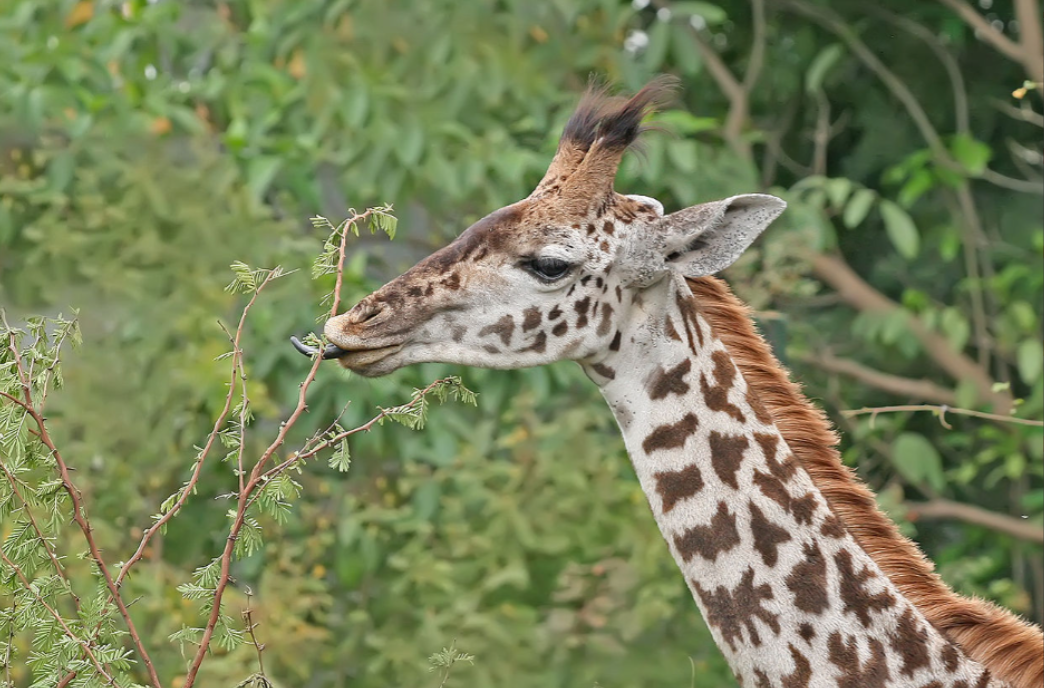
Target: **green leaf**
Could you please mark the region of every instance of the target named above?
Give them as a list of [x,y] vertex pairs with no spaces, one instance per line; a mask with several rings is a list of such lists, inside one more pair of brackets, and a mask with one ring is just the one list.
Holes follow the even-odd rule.
[[953,137],[950,148],[951,154],[967,171],[972,176],[979,176],[985,171],[987,164],[992,156],[992,151],[988,145],[965,134],[959,134]]
[[873,190],[864,188],[856,191],[849,199],[843,214],[843,221],[846,227],[853,228],[861,224],[866,217],[876,198],[876,194]]
[[691,140],[680,140],[671,142],[666,149],[668,158],[675,167],[681,172],[688,174],[696,173],[698,161],[698,147],[695,141]]
[[824,185],[825,190],[828,197],[833,208],[838,209],[843,207],[853,188],[853,182],[846,178],[833,178],[827,180]]
[[835,43],[821,50],[813,60],[806,74],[805,83],[807,93],[814,93],[820,90],[827,73],[838,61],[845,51],[843,45]]
[[727,13],[720,7],[711,3],[696,1],[684,1],[680,2],[675,2],[670,5],[672,12],[676,15],[687,17],[695,15],[703,18],[708,25],[718,24],[722,23],[728,19]]
[[1020,376],[1025,383],[1031,384],[1037,381],[1044,367],[1044,349],[1040,341],[1029,339],[1020,343],[1017,349],[1017,364]]
[[282,160],[275,156],[258,156],[248,161],[247,178],[247,185],[251,195],[256,200],[260,201],[263,197],[282,164]]
[[329,466],[341,472],[348,472],[351,462],[348,440],[344,440],[338,444],[328,463]]
[[958,351],[962,350],[967,343],[970,336],[970,326],[967,318],[956,308],[950,307],[943,310],[940,321],[940,327],[954,349]]
[[663,67],[671,39],[671,23],[657,20],[649,28],[647,32],[649,43],[641,57],[642,63],[649,72],[659,72]]
[[887,234],[900,255],[909,260],[915,258],[919,251],[920,238],[917,228],[909,214],[897,204],[887,199],[882,199],[879,205],[879,209],[884,222]]
[[946,483],[941,458],[938,452],[928,439],[918,433],[904,432],[897,437],[893,445],[893,462],[896,469],[904,479],[916,486],[929,486],[938,493],[944,490]]

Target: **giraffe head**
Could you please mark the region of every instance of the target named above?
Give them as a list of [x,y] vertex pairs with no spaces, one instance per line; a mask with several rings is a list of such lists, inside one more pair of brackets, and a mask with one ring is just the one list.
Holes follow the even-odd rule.
[[[709,275],[729,266],[782,211],[786,203],[772,196],[753,194],[697,205],[665,216],[661,202],[645,197],[621,195],[614,190],[614,179],[622,156],[641,131],[641,121],[670,90],[672,82],[660,78],[627,100],[608,97],[602,89],[589,89],[566,126],[548,171],[531,195],[478,221],[452,242],[325,324],[328,345],[323,355],[364,376],[379,376],[416,362],[445,362],[492,368],[522,368],[567,359],[589,363],[620,346],[621,326],[643,291],[673,273],[689,277]],[[304,354],[316,352],[298,344]]]

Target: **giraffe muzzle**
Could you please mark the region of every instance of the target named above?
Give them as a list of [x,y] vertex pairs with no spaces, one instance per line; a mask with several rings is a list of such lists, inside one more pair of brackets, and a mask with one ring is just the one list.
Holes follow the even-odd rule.
[[320,352],[318,348],[307,345],[295,336],[291,336],[290,340],[295,349],[301,353],[310,357],[320,354],[323,360],[328,360],[341,358],[352,352],[341,348],[334,344],[330,343]]

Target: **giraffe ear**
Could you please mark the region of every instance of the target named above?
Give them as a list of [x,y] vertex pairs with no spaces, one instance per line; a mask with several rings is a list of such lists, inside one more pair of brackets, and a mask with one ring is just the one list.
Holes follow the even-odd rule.
[[771,195],[759,194],[746,194],[690,207],[663,217],[658,225],[664,244],[664,254],[666,262],[687,277],[698,277],[714,274],[730,266],[750,245],[787,207],[784,201]]

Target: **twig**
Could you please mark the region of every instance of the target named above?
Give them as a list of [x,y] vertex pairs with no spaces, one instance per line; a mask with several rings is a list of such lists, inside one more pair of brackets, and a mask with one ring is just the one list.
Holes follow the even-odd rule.
[[452,378],[442,378],[431,383],[426,387],[418,392],[412,400],[406,404],[392,408],[384,409],[365,424],[342,432],[321,442],[312,448],[302,452],[296,452],[283,462],[274,466],[261,475],[261,481],[267,481],[281,473],[297,462],[306,460],[313,457],[321,451],[333,446],[355,434],[367,431],[393,413],[398,413],[412,408],[421,402],[423,398],[435,388],[448,382]]
[[237,380],[242,368],[237,363],[242,359],[241,340],[247,316],[261,291],[274,277],[270,274],[258,287],[244,308],[233,341],[233,361],[231,377],[223,408],[214,424],[203,449],[196,459],[192,474],[182,489],[182,493],[167,513],[160,518],[144,532],[136,552],[123,564],[115,583],[120,586],[133,565],[141,559],[151,538],[168,522],[176,515],[193,492],[201,474],[204,462],[212,448],[230,410]]
[[1040,421],[978,411],[970,409],[956,408],[945,405],[898,405],[896,406],[868,407],[851,410],[842,410],[841,414],[846,417],[852,417],[862,415],[871,414],[871,421],[880,413],[930,411],[938,415],[941,424],[948,429],[952,428],[944,417],[948,413],[970,416],[998,422],[1016,424],[1037,427],[1044,427],[1044,421]]
[[252,596],[252,592],[248,587],[246,591],[247,603],[247,607],[242,613],[246,625],[246,629],[250,637],[251,644],[255,647],[258,663],[258,672],[263,678],[266,674],[263,665],[263,657],[262,655],[265,645],[258,642],[255,632],[255,628],[259,625],[253,621],[252,616],[253,610],[251,606]]
[[969,118],[968,96],[962,73],[955,59],[940,41],[934,33],[919,23],[884,8],[868,4],[865,9],[904,30],[922,41],[936,56],[944,68],[950,81],[954,102],[955,128],[958,133],[968,133],[970,129]]
[[911,521],[921,518],[954,518],[965,522],[990,528],[1030,542],[1044,544],[1044,530],[1038,525],[1007,515],[989,511],[975,506],[942,499],[935,499],[925,502],[903,504]]
[[[194,685],[220,616],[222,598],[229,581],[231,564],[236,542],[244,524],[251,495],[258,486],[263,484],[262,472],[265,464],[284,443],[287,434],[307,408],[306,397],[308,389],[316,377],[322,357],[316,356],[309,373],[300,386],[297,404],[290,416],[281,426],[277,436],[265,451],[254,466],[247,481],[238,496],[238,506],[220,559],[221,567],[211,605],[211,611],[196,653],[186,675],[182,688],[190,688]],[[329,317],[334,317],[339,309],[343,270],[346,254],[346,242],[350,227],[368,218],[374,212],[370,209],[360,214],[355,214],[342,224],[342,232],[336,269],[337,277]]]
[[92,528],[79,490],[72,480],[68,465],[50,436],[44,419],[34,404],[30,383],[24,376],[24,369],[21,355],[16,345],[13,332],[9,332],[9,349],[14,357],[15,367],[22,379],[24,407],[36,424],[39,434],[38,438],[50,452],[58,467],[63,488],[70,498],[72,505],[73,518],[81,530],[88,545],[92,557],[103,577],[110,594],[126,624],[128,632],[139,656],[144,664],[153,688],[163,688],[151,659],[114,581],[109,568],[94,538]]
[[90,644],[80,638],[70,629],[61,616],[37,591],[33,589],[32,585],[20,568],[0,550],[0,556],[5,564],[12,568],[22,583],[24,589],[28,591],[36,598],[37,602],[47,610],[55,619],[69,638],[81,645],[85,653],[94,665],[96,669],[107,681],[109,685],[114,685],[114,679],[105,669],[92,651]]

